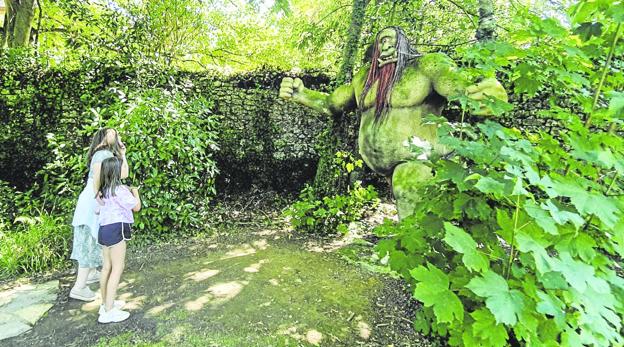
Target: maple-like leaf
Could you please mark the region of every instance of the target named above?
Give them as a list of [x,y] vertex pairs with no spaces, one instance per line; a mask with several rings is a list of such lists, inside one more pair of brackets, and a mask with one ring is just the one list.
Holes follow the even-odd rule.
[[427,307],[432,307],[438,323],[450,323],[456,320],[463,322],[464,308],[462,303],[455,293],[449,290],[449,280],[448,275],[443,272],[432,264],[428,264],[428,268],[421,266],[415,268],[410,271],[411,276],[418,282],[413,294],[415,298],[422,302]]
[[446,231],[444,239],[445,242],[450,245],[453,250],[463,254],[462,260],[463,262],[469,270],[482,272],[487,270],[489,267],[489,263],[488,258],[477,250],[477,245],[470,235],[463,230],[447,222],[443,224]]
[[505,279],[493,271],[486,271],[481,277],[474,278],[465,286],[481,298],[486,298],[486,306],[495,317],[497,323],[503,323],[512,326],[516,324],[519,316],[525,305],[523,296],[521,292],[514,289],[510,290]]

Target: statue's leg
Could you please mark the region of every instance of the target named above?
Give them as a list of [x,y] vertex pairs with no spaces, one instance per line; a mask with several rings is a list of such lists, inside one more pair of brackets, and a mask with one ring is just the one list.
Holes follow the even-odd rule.
[[431,169],[425,165],[418,161],[410,161],[396,166],[392,175],[392,191],[397,203],[399,218],[403,219],[412,214],[417,203],[421,201],[421,197],[417,195],[417,189],[426,181],[432,178]]

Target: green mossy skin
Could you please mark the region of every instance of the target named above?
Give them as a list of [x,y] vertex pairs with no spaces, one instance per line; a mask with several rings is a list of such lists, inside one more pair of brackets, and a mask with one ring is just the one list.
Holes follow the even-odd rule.
[[436,109],[424,105],[419,107],[405,108],[392,108],[381,123],[375,123],[374,109],[370,109],[362,114],[358,138],[360,154],[367,165],[372,169],[386,176],[391,176],[394,169],[398,164],[415,159],[414,154],[405,143],[415,136],[434,144],[437,142],[437,131],[435,125],[422,125],[422,118],[430,113],[435,113]]
[[467,80],[458,72],[456,64],[447,56],[441,53],[432,53],[421,57],[418,63],[419,70],[430,79],[436,92],[442,96],[448,98],[454,97],[463,94],[468,84]]
[[392,185],[393,193],[397,201],[397,208],[399,215],[402,219],[412,214],[416,206],[422,199],[417,193],[417,189],[421,187],[426,181],[430,180],[433,176],[430,168],[418,161],[411,161],[397,166],[393,172],[392,179]]
[[[366,110],[362,113],[358,140],[360,153],[367,164],[372,169],[386,176],[391,176],[395,167],[401,163],[415,159],[413,154],[408,148],[405,143],[415,136],[430,142],[437,154],[444,154],[448,151],[441,146],[437,145],[437,131],[435,125],[423,125],[421,120],[429,114],[440,115],[444,105],[438,100],[426,101],[427,97],[435,91],[442,96],[449,96],[465,87],[461,78],[457,73],[454,63],[447,56],[437,53],[424,55],[418,62],[405,70],[402,78],[393,89],[390,102],[392,106],[381,122],[375,122],[374,107],[377,84],[374,84],[364,100]],[[360,88],[356,88],[356,96],[363,87],[363,79],[356,79],[356,83],[361,84]]]

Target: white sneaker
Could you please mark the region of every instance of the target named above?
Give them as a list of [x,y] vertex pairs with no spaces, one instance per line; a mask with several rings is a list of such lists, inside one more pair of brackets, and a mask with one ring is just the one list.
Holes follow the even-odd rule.
[[96,294],[87,286],[83,287],[85,288],[80,289],[72,288],[70,291],[69,297],[75,299],[83,301],[94,301],[96,298]]
[[[122,308],[125,306],[126,302],[121,300],[115,300],[113,304],[113,308],[121,309]],[[105,305],[101,303],[98,314],[99,313],[101,316],[105,311]]]
[[95,271],[91,271],[87,279],[86,284],[91,284],[96,283],[100,281],[100,278],[101,272],[97,270],[93,270]]
[[123,311],[115,307],[109,311],[105,311],[101,314],[99,315],[98,322],[101,323],[109,323],[120,322],[126,320],[130,315],[130,313],[126,311]]

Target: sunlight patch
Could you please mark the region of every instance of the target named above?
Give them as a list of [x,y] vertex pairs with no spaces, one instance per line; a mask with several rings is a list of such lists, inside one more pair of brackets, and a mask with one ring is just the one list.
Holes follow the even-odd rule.
[[264,259],[258,262],[247,267],[243,269],[246,272],[250,273],[254,273],[259,272],[260,269],[262,265],[268,262],[268,260]]
[[262,239],[262,240],[255,241],[252,243],[254,247],[258,248],[260,250],[264,250],[268,247],[268,243],[266,239]]
[[241,292],[244,286],[248,282],[231,281],[233,282],[220,283],[213,286],[208,289],[208,292],[212,294],[215,299],[215,303],[221,303],[229,300],[233,298]]
[[265,229],[255,233],[260,236],[270,236],[274,235],[280,231],[277,229]]
[[120,289],[126,287],[135,283],[136,281],[136,279],[132,278],[130,279],[128,279],[120,283],[118,287]]
[[102,300],[101,299],[100,292],[96,293],[96,298],[94,301],[88,302],[84,304],[81,306],[81,310],[87,312],[93,312],[98,310],[100,306]]
[[201,310],[204,306],[206,304],[212,300],[213,296],[209,293],[206,294],[194,300],[186,302],[185,304],[185,308],[189,311],[197,311]]
[[323,334],[320,332],[314,329],[310,330],[306,333],[306,339],[308,343],[315,345],[319,345],[321,341],[323,338]]
[[216,275],[220,272],[220,270],[208,269],[209,270],[201,271],[196,271],[187,273],[186,278],[189,279],[193,280],[196,282],[200,282],[205,280]]
[[292,326],[285,329],[283,329],[283,328],[278,331],[278,334],[282,335],[286,335],[291,337],[297,340],[302,340],[303,338],[303,336],[297,332],[297,328],[296,326]]
[[150,309],[146,312],[146,315],[149,316],[153,317],[159,314],[168,309],[174,305],[174,303],[167,303],[161,305],[155,306]]
[[255,253],[256,251],[254,248],[248,245],[244,245],[240,247],[232,250],[226,253],[225,256],[220,259],[226,259],[250,255]]
[[370,326],[366,323],[361,321],[359,322],[358,323],[358,327],[359,335],[362,339],[367,340],[370,338],[371,332]]

